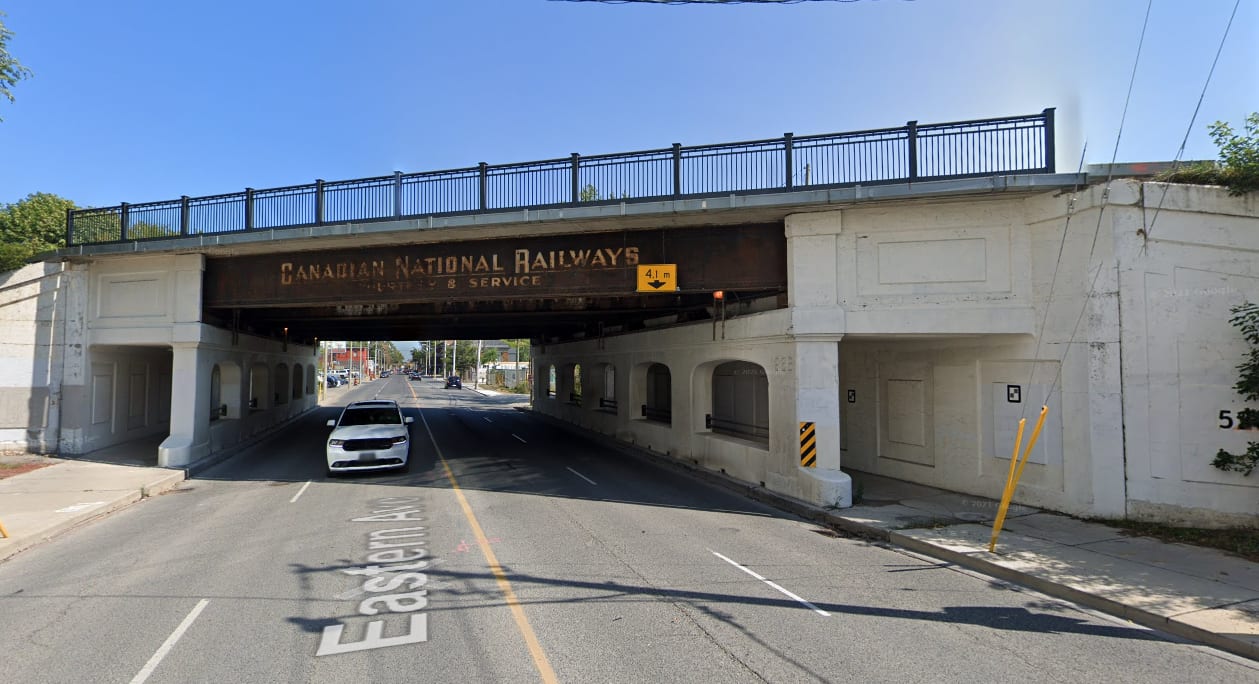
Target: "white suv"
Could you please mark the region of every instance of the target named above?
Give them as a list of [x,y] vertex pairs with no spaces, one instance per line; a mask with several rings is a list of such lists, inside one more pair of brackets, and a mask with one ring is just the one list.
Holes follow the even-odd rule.
[[374,400],[349,403],[343,410],[339,418],[326,423],[333,428],[327,442],[326,452],[328,475],[348,472],[389,469],[406,469],[409,462],[409,426],[414,420],[410,417],[403,417],[396,402],[391,400]]

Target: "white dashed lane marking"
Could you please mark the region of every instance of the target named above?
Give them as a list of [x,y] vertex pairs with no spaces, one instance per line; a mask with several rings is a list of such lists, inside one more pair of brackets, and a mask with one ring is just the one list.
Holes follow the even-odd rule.
[[761,581],[783,594],[795,600],[821,616],[830,617],[829,613],[820,609],[804,599],[731,559],[719,553],[710,550],[714,555],[755,578]]
[[566,467],[569,471],[576,475],[587,482],[592,485],[596,485],[598,484],[589,478],[570,467]]
[[198,603],[160,647],[157,651],[131,681],[131,684],[140,684],[148,678],[192,624],[209,602],[208,599],[201,599]]

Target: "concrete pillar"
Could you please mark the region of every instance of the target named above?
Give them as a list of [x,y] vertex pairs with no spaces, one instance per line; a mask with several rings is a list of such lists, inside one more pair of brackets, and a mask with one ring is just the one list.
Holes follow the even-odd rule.
[[158,451],[158,465],[164,467],[184,467],[208,455],[210,451],[209,425],[210,397],[209,389],[213,365],[206,351],[197,343],[175,343],[173,347],[172,376],[173,388],[179,388],[172,393],[170,424],[170,434],[160,445]]
[[816,441],[816,467],[800,467],[801,474],[807,479],[803,488],[805,492],[813,492],[814,503],[844,507],[853,505],[851,477],[840,471],[840,410],[839,345],[838,341],[799,341],[795,343],[794,372],[796,383],[796,414],[798,423],[809,422],[813,424]]

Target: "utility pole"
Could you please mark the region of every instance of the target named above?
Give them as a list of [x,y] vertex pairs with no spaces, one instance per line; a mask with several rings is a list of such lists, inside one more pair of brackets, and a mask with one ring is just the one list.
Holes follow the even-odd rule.
[[479,380],[479,376],[481,368],[481,362],[482,346],[483,340],[479,339],[478,340],[474,371],[474,380],[473,385],[474,389],[477,389]]

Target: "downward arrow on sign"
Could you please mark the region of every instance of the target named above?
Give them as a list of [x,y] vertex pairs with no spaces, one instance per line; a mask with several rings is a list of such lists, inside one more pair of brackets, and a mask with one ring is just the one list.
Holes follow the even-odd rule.
[[654,288],[658,289],[666,283],[659,280],[655,280],[647,283],[649,285]]

